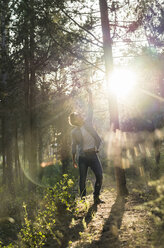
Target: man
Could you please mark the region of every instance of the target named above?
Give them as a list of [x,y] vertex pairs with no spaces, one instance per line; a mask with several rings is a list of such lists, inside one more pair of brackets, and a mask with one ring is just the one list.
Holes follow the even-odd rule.
[[85,120],[79,113],[73,112],[69,117],[69,124],[75,127],[72,131],[72,149],[73,165],[76,169],[77,167],[76,158],[78,153],[79,159],[78,157],[78,162],[80,178],[79,184],[80,188],[80,192],[81,198],[85,198],[86,194],[86,179],[87,175],[88,167],[90,167],[94,173],[96,180],[94,190],[94,203],[97,204],[104,202],[99,199],[100,190],[102,185],[102,166],[99,159],[97,155],[101,140],[97,133],[93,127],[92,123],[93,115],[92,92],[89,90],[87,90],[89,95],[88,112],[87,118]]

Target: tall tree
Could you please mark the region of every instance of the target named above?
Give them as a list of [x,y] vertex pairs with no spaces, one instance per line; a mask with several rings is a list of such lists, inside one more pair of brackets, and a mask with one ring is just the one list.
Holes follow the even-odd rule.
[[1,0],[0,4],[1,10],[0,15],[1,37],[1,84],[0,82],[1,90],[1,119],[2,129],[1,127],[2,135],[2,146],[3,168],[3,183],[6,183],[10,192],[14,194],[14,186],[13,167],[12,158],[13,160],[12,147],[12,139],[13,135],[12,120],[13,120],[10,106],[10,98],[9,100],[10,88],[9,81],[10,73],[9,68],[10,70],[9,49],[9,30],[8,28],[11,12],[9,8],[9,2],[11,1],[7,1],[3,4]]
[[[106,75],[106,79],[108,86],[110,83],[110,77],[113,70],[113,64],[112,45],[112,41],[110,31],[110,27],[108,13],[108,8],[106,0],[99,0],[100,9],[101,17],[101,22],[103,37],[103,43],[104,53],[105,63]],[[110,119],[111,127],[115,133],[118,128],[119,130],[119,119],[117,101],[116,97],[114,95],[110,94],[109,99],[111,107],[110,108]],[[122,169],[121,164],[119,165],[115,165],[115,171],[117,186],[117,193],[120,195],[126,195],[128,192],[126,185],[125,172],[123,168]]]

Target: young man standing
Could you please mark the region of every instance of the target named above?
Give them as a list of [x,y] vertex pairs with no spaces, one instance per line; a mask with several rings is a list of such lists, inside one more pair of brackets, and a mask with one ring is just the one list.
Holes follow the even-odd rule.
[[[85,120],[79,113],[73,112],[69,117],[69,121],[70,125],[74,126],[74,129],[72,131],[72,148],[73,166],[76,168],[79,166],[80,181],[79,182],[81,199],[82,198],[86,196],[86,179],[87,175],[88,167],[90,167],[94,173],[96,180],[94,190],[94,203],[97,204],[104,202],[102,201],[101,201],[99,197],[102,184],[102,177],[103,179],[102,170],[102,166],[100,161],[97,155],[101,140],[94,128],[92,124],[93,114],[92,92],[89,90],[87,90],[89,95],[88,112],[87,118]],[[79,157],[78,160],[78,166],[77,165],[76,161],[77,153]]]

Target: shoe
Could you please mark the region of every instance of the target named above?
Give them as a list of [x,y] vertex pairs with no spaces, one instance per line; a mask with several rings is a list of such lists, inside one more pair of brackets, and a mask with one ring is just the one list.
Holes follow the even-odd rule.
[[97,204],[106,203],[98,197],[94,197],[94,204]]

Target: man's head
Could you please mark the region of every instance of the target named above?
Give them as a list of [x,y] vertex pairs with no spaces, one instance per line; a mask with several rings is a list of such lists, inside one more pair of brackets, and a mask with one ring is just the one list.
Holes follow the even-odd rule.
[[81,114],[77,113],[78,112],[74,112],[70,114],[69,118],[69,122],[71,126],[82,126],[84,123],[84,119]]

